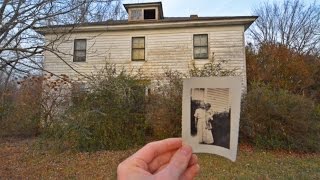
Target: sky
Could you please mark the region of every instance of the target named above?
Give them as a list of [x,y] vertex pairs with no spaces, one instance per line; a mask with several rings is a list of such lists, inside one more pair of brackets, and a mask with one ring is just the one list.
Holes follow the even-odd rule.
[[[242,16],[253,15],[252,12],[253,8],[258,6],[262,4],[268,0],[162,0],[163,10],[164,12],[164,16],[169,17],[189,16],[192,14],[196,14],[199,16]],[[161,0],[123,0],[123,3],[153,2],[157,2]],[[315,0],[302,0],[303,2],[307,3],[311,3]],[[282,0],[269,0],[271,2],[276,1],[282,2]]]

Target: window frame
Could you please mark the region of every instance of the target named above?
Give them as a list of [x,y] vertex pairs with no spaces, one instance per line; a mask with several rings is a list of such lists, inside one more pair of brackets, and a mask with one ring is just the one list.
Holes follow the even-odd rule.
[[[74,39],[74,43],[73,62],[86,62],[87,58],[87,39]],[[83,50],[79,50],[76,49],[76,45],[77,41],[84,41],[85,43],[85,49]],[[85,56],[84,57],[84,61],[78,61],[77,59],[76,52],[80,52],[79,51],[81,51],[81,52],[84,51]]]
[[[193,55],[194,59],[208,59],[209,57],[209,47],[208,34],[194,34],[193,37]],[[207,39],[207,45],[205,46],[195,46],[195,37],[198,36],[202,36],[205,35]],[[195,48],[203,48],[206,47],[207,51],[207,56],[205,57],[196,57]]]
[[[146,48],[145,46],[146,42],[146,38],[144,36],[141,36],[137,37],[132,37],[131,40],[131,61],[145,61],[146,57],[145,58]],[[133,53],[135,49],[141,49],[139,50],[143,49],[144,51],[144,58],[142,59],[133,59],[134,55],[133,57]],[[135,38],[143,38],[144,40],[144,48],[134,48],[134,47],[133,43]]]

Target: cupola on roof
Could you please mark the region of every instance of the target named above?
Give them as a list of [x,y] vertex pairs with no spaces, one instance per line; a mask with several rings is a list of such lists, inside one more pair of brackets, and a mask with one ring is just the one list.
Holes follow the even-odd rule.
[[164,18],[163,13],[162,3],[160,2],[153,2],[149,3],[140,3],[128,4],[124,4],[124,6],[128,14],[128,21],[142,21],[155,20],[159,20]]

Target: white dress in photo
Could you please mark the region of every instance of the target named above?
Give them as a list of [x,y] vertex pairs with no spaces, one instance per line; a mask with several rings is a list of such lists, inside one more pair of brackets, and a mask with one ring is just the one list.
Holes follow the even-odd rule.
[[211,144],[213,143],[213,139],[211,131],[211,129],[206,128],[208,127],[207,124],[210,117],[207,117],[206,114],[207,114],[205,109],[199,108],[195,111],[195,113],[194,115],[197,120],[197,134],[199,142],[200,143]]

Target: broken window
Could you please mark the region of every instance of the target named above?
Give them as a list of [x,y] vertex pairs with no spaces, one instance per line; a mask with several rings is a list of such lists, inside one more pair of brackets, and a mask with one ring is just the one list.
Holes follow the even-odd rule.
[[85,62],[86,60],[86,39],[75,39],[74,42],[74,51],[73,62]]
[[197,59],[207,59],[208,57],[208,34],[197,34],[199,35],[194,35],[194,53],[194,58]]
[[144,12],[144,19],[156,19],[156,10],[154,9],[145,9]]
[[132,60],[134,61],[145,60],[145,37],[133,37],[132,40]]

